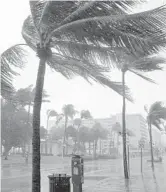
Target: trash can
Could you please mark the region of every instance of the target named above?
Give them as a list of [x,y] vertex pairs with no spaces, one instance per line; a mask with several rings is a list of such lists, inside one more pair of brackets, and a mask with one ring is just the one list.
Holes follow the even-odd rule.
[[65,174],[52,174],[54,175],[50,175],[48,176],[49,180],[49,192],[70,192],[70,178],[72,177]]

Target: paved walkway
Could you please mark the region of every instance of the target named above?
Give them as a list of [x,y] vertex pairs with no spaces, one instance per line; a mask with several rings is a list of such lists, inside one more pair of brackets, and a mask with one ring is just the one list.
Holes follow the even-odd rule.
[[[143,178],[140,172],[140,159],[138,158],[130,160],[130,179],[127,183],[124,179],[123,172],[123,164],[121,159],[115,160],[93,161],[85,162],[85,181],[83,185],[83,191],[86,192],[166,192],[166,155],[163,163],[155,163],[155,174],[154,176],[151,170],[151,166],[149,162],[147,162],[147,158],[144,158],[143,165]],[[19,171],[16,167],[15,172],[9,173],[3,172],[2,177],[2,192],[31,192],[31,167],[24,170],[21,168]],[[51,164],[54,160],[49,160],[50,164],[43,164],[41,174],[41,182],[42,186],[41,188],[41,192],[49,192],[49,186],[48,175],[54,173],[67,173],[71,175],[71,164],[69,160],[64,160],[64,162],[60,161],[55,162],[57,163]],[[5,171],[12,171],[9,169],[5,169]],[[22,174],[25,173],[25,175]]]
[[138,161],[136,165],[136,161],[131,161],[131,165],[130,178],[128,181],[124,179],[123,173],[123,169],[122,165],[121,168],[119,165],[119,169],[118,173],[114,172],[112,176],[111,173],[108,167],[108,171],[103,171],[103,174],[107,175],[107,178],[101,180],[96,184],[92,186],[85,188],[84,189],[85,192],[165,192],[166,190],[166,155],[163,163],[155,163],[155,171],[153,174],[151,167],[151,165],[145,160],[143,164],[143,174],[140,173],[140,167],[138,163]]

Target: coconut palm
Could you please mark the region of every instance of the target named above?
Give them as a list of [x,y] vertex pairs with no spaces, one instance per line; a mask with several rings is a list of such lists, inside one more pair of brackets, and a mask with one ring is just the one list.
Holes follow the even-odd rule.
[[[33,49],[37,54],[40,60],[39,65],[36,83],[36,90],[34,102],[33,121],[33,167],[32,188],[33,192],[40,192],[40,136],[39,132],[40,124],[40,113],[42,97],[42,93],[46,68],[46,64],[69,79],[76,75],[80,75],[89,81],[90,78],[103,85],[105,85],[122,95],[122,89],[121,84],[110,80],[103,72],[107,72],[110,67],[110,59],[116,62],[116,54],[124,51],[119,47],[126,47],[132,54],[141,56],[158,50],[159,46],[165,46],[165,33],[163,29],[165,26],[165,14],[166,10],[165,6],[149,11],[128,15],[126,14],[134,5],[142,2],[142,0],[134,1],[127,1],[94,1],[90,2],[82,1],[30,1],[31,15],[27,17],[23,25],[22,35],[27,45]],[[1,55],[1,61],[6,66],[13,61],[15,56],[14,49],[22,49],[22,44],[11,47]],[[2,75],[8,75],[9,76],[7,68],[5,68]],[[18,54],[18,61],[21,61],[21,55]],[[7,81],[4,77],[5,84]],[[101,66],[103,63],[105,67]]]
[[161,101],[158,101],[154,103],[149,107],[149,110],[147,106],[144,107],[144,108],[147,114],[147,120],[149,132],[150,140],[151,157],[151,164],[153,170],[154,168],[154,162],[153,149],[153,145],[152,130],[152,126],[155,126],[157,129],[162,130],[162,129],[161,125],[163,120],[166,120],[166,105],[165,107]]
[[[125,173],[127,169],[127,158],[126,139],[126,121],[125,116],[126,112],[126,108],[125,89],[125,76],[128,71],[150,82],[153,82],[154,84],[154,81],[146,76],[145,75],[144,73],[146,72],[158,70],[162,70],[161,64],[165,64],[166,58],[162,57],[158,55],[149,56],[145,56],[140,59],[136,56],[131,55],[131,53],[125,49],[123,55],[119,55],[118,59],[117,60],[119,64],[118,67],[121,70],[122,74],[122,85],[124,86],[123,93],[123,99],[122,114],[122,118],[123,136],[123,153],[124,167],[124,171]],[[126,173],[126,177],[128,177],[128,174]]]
[[63,151],[62,155],[64,156],[65,152],[66,136],[66,132],[68,124],[68,122],[69,118],[73,119],[74,115],[75,117],[76,111],[73,105],[71,104],[66,104],[68,105],[64,105],[62,109],[65,120],[65,127],[64,131],[63,144]]

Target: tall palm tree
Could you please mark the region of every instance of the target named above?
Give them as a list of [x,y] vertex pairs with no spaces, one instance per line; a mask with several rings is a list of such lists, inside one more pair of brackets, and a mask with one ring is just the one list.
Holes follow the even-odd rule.
[[62,109],[64,115],[65,121],[64,138],[63,136],[63,150],[62,154],[64,157],[65,151],[66,137],[66,132],[68,124],[68,122],[69,118],[73,119],[73,118],[76,113],[76,111],[73,105],[71,104],[66,104],[68,105],[64,105]]
[[[26,43],[25,45],[31,47],[37,54],[40,60],[39,65],[36,83],[36,90],[34,102],[33,119],[33,151],[32,192],[40,192],[40,135],[39,131],[40,125],[40,115],[42,96],[46,66],[46,63],[52,68],[69,79],[75,75],[79,75],[83,77],[87,80],[92,79],[101,84],[107,86],[122,95],[122,89],[121,84],[110,80],[110,79],[102,73],[108,71],[108,67],[110,70],[110,59],[115,62],[116,60],[117,53],[123,52],[120,47],[126,47],[132,54],[141,56],[147,53],[155,52],[161,46],[165,46],[165,33],[163,29],[165,26],[165,16],[166,10],[165,6],[153,10],[140,13],[132,14],[127,15],[127,12],[135,5],[142,2],[142,0],[120,1],[94,1],[90,2],[82,1],[37,1],[30,1],[30,5],[31,15],[27,17],[23,25],[22,35]],[[22,49],[23,43],[10,48],[1,55],[1,60],[6,66],[14,60],[15,53],[12,51],[15,49]],[[8,70],[3,71],[4,76],[10,74],[5,74]],[[20,56],[18,53],[18,60],[21,61]],[[6,84],[7,79],[4,79]],[[101,66],[103,63],[105,67]]]
[[151,165],[153,170],[154,168],[154,162],[153,149],[153,145],[152,130],[152,126],[154,126],[159,130],[161,131],[162,130],[161,126],[162,122],[162,120],[166,120],[166,105],[165,107],[161,101],[158,101],[154,103],[149,107],[149,110],[146,105],[144,108],[147,114],[147,120],[149,132],[150,140],[151,159]]
[[123,98],[122,115],[123,139],[123,153],[124,167],[124,171],[127,179],[129,176],[127,172],[128,168],[127,167],[127,158],[126,139],[126,121],[125,117],[126,113],[126,108],[125,89],[125,76],[127,71],[128,71],[150,82],[154,82],[153,83],[155,82],[143,74],[141,73],[146,72],[158,70],[162,70],[161,64],[165,64],[166,58],[160,57],[158,55],[150,56],[146,56],[140,59],[138,59],[138,57],[132,55],[126,50],[124,50],[124,54],[123,55],[119,55],[118,60],[119,66],[117,67],[121,70],[122,74],[122,84],[124,88],[123,91]]

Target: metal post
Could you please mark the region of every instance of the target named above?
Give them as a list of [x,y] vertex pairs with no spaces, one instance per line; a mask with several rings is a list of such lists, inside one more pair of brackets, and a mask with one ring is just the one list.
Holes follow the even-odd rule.
[[142,162],[142,146],[141,149],[141,174],[142,172],[142,167],[143,169]]

